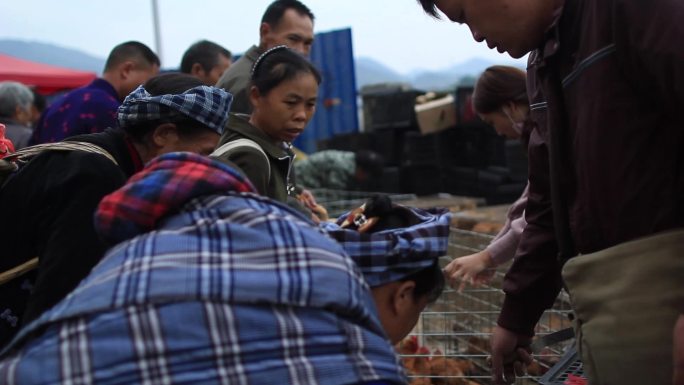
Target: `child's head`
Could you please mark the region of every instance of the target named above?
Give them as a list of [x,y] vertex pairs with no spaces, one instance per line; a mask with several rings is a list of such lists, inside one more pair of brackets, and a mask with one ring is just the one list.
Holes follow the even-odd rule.
[[253,110],[250,122],[255,126],[263,131],[275,141],[291,142],[299,136],[314,114],[318,95],[318,88],[321,81],[320,73],[306,58],[284,46],[278,46],[267,51],[258,58],[253,67],[251,78],[250,99],[253,106]]

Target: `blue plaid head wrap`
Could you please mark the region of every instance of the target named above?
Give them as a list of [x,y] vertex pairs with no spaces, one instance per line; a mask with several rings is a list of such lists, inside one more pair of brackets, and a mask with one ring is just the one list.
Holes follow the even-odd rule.
[[142,122],[160,119],[177,115],[183,115],[201,123],[221,135],[227,121],[233,96],[222,89],[203,85],[192,88],[180,94],[171,94],[152,96],[142,85],[127,96],[118,110],[118,122],[120,127],[132,126]]
[[451,215],[446,208],[434,208],[425,210],[398,205],[394,205],[392,214],[410,218],[411,226],[395,228],[389,228],[369,233],[361,233],[355,230],[341,227],[342,222],[348,217],[349,213],[345,213],[334,223],[326,223],[321,226],[334,240],[338,241],[359,267],[369,285],[375,287],[400,280],[431,266],[435,263],[440,256],[446,255],[448,244],[449,228]]

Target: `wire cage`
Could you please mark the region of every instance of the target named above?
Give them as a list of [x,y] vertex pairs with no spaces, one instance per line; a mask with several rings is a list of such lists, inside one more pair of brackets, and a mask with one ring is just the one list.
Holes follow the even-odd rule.
[[[509,265],[504,265],[493,271],[493,279],[488,285],[477,287],[467,287],[461,292],[447,288],[438,300],[425,309],[410,336],[401,343],[397,347],[412,385],[464,385],[491,384],[491,373],[485,359],[489,356],[489,338],[494,328],[504,296],[500,286]],[[491,235],[451,228],[448,256],[439,261],[443,266],[453,258],[474,253],[485,248],[493,238]],[[515,384],[535,384],[540,382],[541,377],[560,361],[566,350],[572,345],[570,341],[546,348],[534,357],[536,362],[527,368],[527,375],[518,379]],[[555,302],[553,308],[545,312],[537,326],[537,337],[571,326],[569,318],[570,305],[566,294],[561,293]]]
[[396,194],[358,191],[350,191],[330,189],[310,189],[319,204],[326,208],[330,218],[336,218],[344,213],[360,206],[367,201],[367,199],[375,195],[387,195],[393,202],[398,203],[415,200],[418,197],[414,194]]

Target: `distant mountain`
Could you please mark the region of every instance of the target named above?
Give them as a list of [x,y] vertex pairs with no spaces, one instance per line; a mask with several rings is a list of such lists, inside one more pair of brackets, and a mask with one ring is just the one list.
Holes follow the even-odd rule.
[[454,89],[458,85],[472,85],[481,72],[495,63],[490,61],[478,58],[471,59],[463,63],[449,67],[445,69],[437,71],[414,71],[406,75],[399,74],[383,64],[373,59],[363,57],[356,59],[357,87],[359,89],[366,85],[387,82],[401,82],[411,84],[414,88],[427,91],[432,90],[437,90],[441,91]]
[[[398,73],[377,60],[366,57],[355,58],[357,89],[361,89],[365,85],[381,83],[410,83],[415,89],[426,90],[451,90],[458,84],[471,84],[482,71],[494,63],[483,59],[475,58],[439,71],[416,71],[406,75]],[[96,57],[75,49],[63,47],[47,43],[9,39],[0,39],[0,53],[4,53],[24,59],[70,68],[91,71],[101,74],[105,62],[104,58]]]
[[363,86],[371,84],[384,83],[407,82],[409,79],[374,59],[363,57],[355,59],[357,89],[361,89]]
[[0,53],[8,54],[22,59],[75,69],[90,71],[101,74],[106,60],[103,58],[96,57],[75,49],[58,46],[53,44],[30,41],[7,39],[2,39],[0,42]]

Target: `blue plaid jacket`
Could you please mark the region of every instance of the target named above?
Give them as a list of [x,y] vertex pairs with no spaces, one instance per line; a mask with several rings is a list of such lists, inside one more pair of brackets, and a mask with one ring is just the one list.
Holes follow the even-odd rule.
[[173,215],[165,217],[156,229],[118,244],[67,298],[24,329],[2,354],[0,364],[0,384],[355,384],[376,381],[383,383],[405,383],[405,378],[393,348],[387,340],[378,318],[369,289],[357,267],[338,244],[324,235],[306,218],[285,206],[250,193],[229,192],[198,197],[185,204]]

